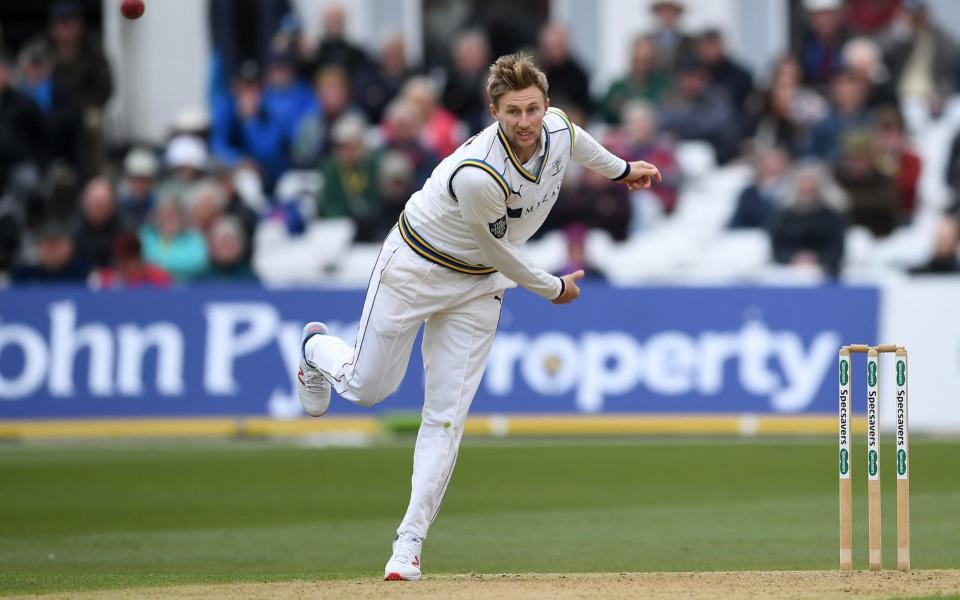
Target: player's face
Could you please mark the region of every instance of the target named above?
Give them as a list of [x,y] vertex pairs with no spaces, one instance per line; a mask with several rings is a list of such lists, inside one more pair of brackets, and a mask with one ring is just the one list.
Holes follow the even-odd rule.
[[490,106],[492,114],[499,123],[515,152],[528,160],[537,146],[545,113],[548,103],[542,91],[536,85],[524,89],[510,91],[501,96],[498,103]]

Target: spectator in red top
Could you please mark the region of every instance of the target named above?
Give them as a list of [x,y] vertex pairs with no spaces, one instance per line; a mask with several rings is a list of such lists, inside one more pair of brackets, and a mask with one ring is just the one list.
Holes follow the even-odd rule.
[[847,0],[846,13],[846,24],[854,32],[860,34],[876,34],[882,32],[890,25],[903,0]]
[[112,289],[154,287],[167,288],[172,285],[172,278],[166,271],[158,266],[144,262],[142,258],[140,241],[134,233],[123,233],[116,237],[113,244],[113,261],[112,266],[101,269],[95,272],[91,278],[91,286],[97,289]]
[[441,158],[448,156],[463,142],[466,136],[466,128],[454,115],[440,104],[438,90],[432,80],[426,77],[414,77],[405,84],[402,93],[402,97],[416,105],[422,116],[424,124],[420,138],[424,145]]
[[672,146],[666,138],[659,134],[656,110],[652,104],[644,101],[630,101],[624,108],[622,125],[607,143],[608,147],[627,161],[644,160],[658,165],[663,180],[654,188],[643,191],[657,197],[665,213],[671,213],[675,208],[680,177],[679,169]]
[[877,111],[874,117],[874,141],[877,147],[878,163],[880,169],[894,177],[897,188],[900,224],[909,223],[912,219],[917,207],[917,193],[922,167],[922,160],[911,148],[905,134],[902,116],[896,108],[889,107]]

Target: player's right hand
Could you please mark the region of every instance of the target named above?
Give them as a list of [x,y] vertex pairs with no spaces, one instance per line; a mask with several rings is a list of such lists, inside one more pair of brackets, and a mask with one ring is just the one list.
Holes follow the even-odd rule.
[[566,304],[571,302],[580,296],[580,290],[576,282],[584,278],[585,272],[581,269],[561,277],[564,283],[564,291],[560,296],[551,302],[555,304]]

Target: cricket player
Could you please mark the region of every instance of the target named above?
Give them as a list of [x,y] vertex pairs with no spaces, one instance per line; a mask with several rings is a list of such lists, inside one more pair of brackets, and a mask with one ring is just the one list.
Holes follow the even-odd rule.
[[425,375],[425,396],[414,454],[411,496],[407,510],[398,528],[384,576],[386,580],[420,580],[422,544],[436,516],[454,468],[466,416],[479,385],[496,332],[505,289],[519,285],[555,304],[567,304],[578,298],[583,270],[558,277],[536,267],[524,256],[521,247],[540,227],[555,203],[568,164],[572,160],[634,190],[646,188],[661,177],[656,167],[644,161],[628,162],[610,153],[562,112],[549,107],[547,78],[528,55],[502,55],[490,68],[487,87],[492,103],[489,109],[496,122],[470,138],[436,168],[424,186],[409,199],[397,225],[386,238],[369,283],[354,346],[328,334],[324,323],[310,322],[303,328],[298,393],[307,414],[321,417],[328,409],[332,387],[347,401],[371,407],[392,393],[402,382],[418,329],[425,323],[422,346]]

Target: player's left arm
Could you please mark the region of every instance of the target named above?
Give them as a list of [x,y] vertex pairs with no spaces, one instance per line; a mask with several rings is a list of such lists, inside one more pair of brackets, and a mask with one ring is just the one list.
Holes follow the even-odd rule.
[[623,183],[632,191],[642,190],[651,187],[652,183],[661,181],[661,175],[657,166],[645,161],[637,161],[629,162],[613,154],[582,128],[574,124],[574,138],[571,158],[580,164],[615,181]]

